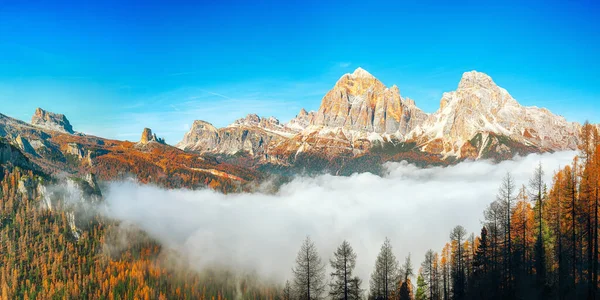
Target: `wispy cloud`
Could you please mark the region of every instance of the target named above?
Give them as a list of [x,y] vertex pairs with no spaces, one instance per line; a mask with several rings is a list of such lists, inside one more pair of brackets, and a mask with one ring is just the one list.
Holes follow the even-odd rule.
[[220,97],[226,99],[231,100],[231,98],[226,96],[219,93],[211,92],[212,91],[201,90],[209,94]]

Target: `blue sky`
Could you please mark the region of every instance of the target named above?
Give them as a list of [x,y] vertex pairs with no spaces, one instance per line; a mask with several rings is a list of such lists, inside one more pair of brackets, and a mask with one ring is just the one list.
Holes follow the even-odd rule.
[[573,121],[600,121],[600,22],[594,19],[600,14],[600,4],[593,1],[391,1],[210,1],[113,1],[83,2],[0,0],[0,112],[27,121],[37,106],[67,115],[76,130],[111,138],[137,140],[144,127],[149,127],[172,143],[179,141],[195,119],[203,119],[221,127],[246,114],[273,115],[286,122],[302,108],[317,110],[322,97],[342,75],[361,66],[388,85],[398,84],[402,95],[415,99],[418,106],[427,112],[436,111],[443,92],[454,90],[463,72],[475,69],[488,74],[522,104],[545,107]]

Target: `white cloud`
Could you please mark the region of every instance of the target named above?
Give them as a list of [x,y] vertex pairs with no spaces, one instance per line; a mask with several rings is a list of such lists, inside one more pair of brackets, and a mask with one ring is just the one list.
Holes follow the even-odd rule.
[[369,173],[357,174],[347,177],[325,175],[309,178],[300,176],[284,186],[275,194],[257,193],[231,194],[226,195],[207,190],[166,190],[151,186],[142,186],[132,182],[118,182],[110,184],[106,194],[109,216],[136,224],[166,245],[181,251],[182,255],[189,258],[190,264],[199,268],[216,263],[256,271],[266,278],[284,279],[289,278],[296,254],[305,236],[310,235],[319,249],[324,261],[328,261],[335,248],[346,238],[358,253],[357,274],[363,278],[364,288],[368,288],[368,280],[381,244],[386,236],[391,239],[396,256],[402,261],[409,252],[413,254],[413,263],[419,264],[426,250],[430,248],[439,251],[447,241],[451,227],[461,224],[470,232],[479,233],[483,209],[494,199],[503,176],[510,170],[518,184],[526,184],[537,164],[541,161],[546,171],[546,181],[549,185],[553,171],[569,163],[575,152],[560,152],[552,154],[533,155],[497,164],[485,161],[466,162],[453,166],[422,169],[406,163],[387,163],[388,175],[381,177]]

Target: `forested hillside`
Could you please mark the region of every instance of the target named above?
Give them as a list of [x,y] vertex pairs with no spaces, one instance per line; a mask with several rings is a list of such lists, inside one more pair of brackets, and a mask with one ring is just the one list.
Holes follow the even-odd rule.
[[[77,208],[69,205],[60,200],[49,206],[44,194],[47,177],[42,177],[32,171],[8,164],[2,167],[0,190],[0,279],[1,299],[231,299],[241,296],[247,299],[274,299],[279,290],[260,284],[251,278],[239,278],[218,270],[201,274],[188,268],[183,264],[174,264],[169,251],[135,228],[125,229],[117,222],[92,214],[79,214]],[[79,183],[86,184],[82,179]]]
[[418,291],[419,299],[572,299],[598,299],[598,246],[600,179],[600,136],[597,128],[586,124],[583,128],[580,139],[579,154],[572,163],[555,172],[552,183],[543,182],[543,173],[552,170],[544,170],[542,165],[535,169],[529,182],[515,182],[508,173],[499,188],[497,199],[490,203],[483,215],[484,223],[478,236],[468,234],[461,225],[450,230],[449,242],[438,252],[431,250],[425,254],[424,261],[418,274]]

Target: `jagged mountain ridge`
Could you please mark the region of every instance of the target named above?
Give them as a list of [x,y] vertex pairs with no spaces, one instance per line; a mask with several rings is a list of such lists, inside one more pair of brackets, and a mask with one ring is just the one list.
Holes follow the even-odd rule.
[[264,162],[284,163],[289,157],[305,151],[318,151],[333,156],[344,153],[361,154],[369,150],[373,140],[382,141],[400,141],[417,124],[426,118],[427,114],[417,108],[413,100],[401,97],[398,86],[388,88],[372,75],[360,67],[355,72],[342,76],[331,91],[324,96],[320,109],[316,112],[308,112],[303,108],[296,117],[283,125],[275,117],[261,118],[251,113],[245,118],[238,120],[226,127],[218,129],[208,122],[196,120],[190,130],[176,146],[182,150],[225,154],[231,155],[241,153],[247,153],[260,159]]
[[[0,114],[0,160],[6,160],[16,165],[26,165],[39,166],[40,170],[48,174],[66,174],[70,176],[84,176],[91,173],[97,175],[100,180],[119,180],[132,175],[141,182],[158,184],[167,187],[182,187],[193,188],[205,186],[224,191],[232,191],[244,189],[246,184],[260,177],[260,172],[220,162],[200,154],[188,153],[167,144],[148,128],[144,128],[139,142],[111,140],[75,132],[65,116],[37,108],[31,124]],[[16,154],[20,153],[25,156],[25,160]]]
[[317,156],[332,159],[339,156],[355,158],[376,153],[378,149],[387,149],[387,160],[396,154],[393,149],[397,148],[402,152],[411,151],[413,157],[437,156],[442,160],[449,161],[486,158],[506,159],[518,154],[575,149],[581,125],[564,119],[543,108],[521,106],[506,90],[496,85],[490,76],[476,71],[464,72],[456,91],[443,93],[439,110],[431,114],[425,113],[416,106],[415,101],[401,96],[398,86],[388,87],[361,67],[351,73],[343,75],[334,86],[323,98],[317,112],[308,112],[302,109],[296,117],[283,125],[273,117],[263,119],[253,114],[219,130],[206,121],[196,121],[177,147],[187,151],[228,155],[245,153],[253,157],[256,163],[293,164],[298,156]]

